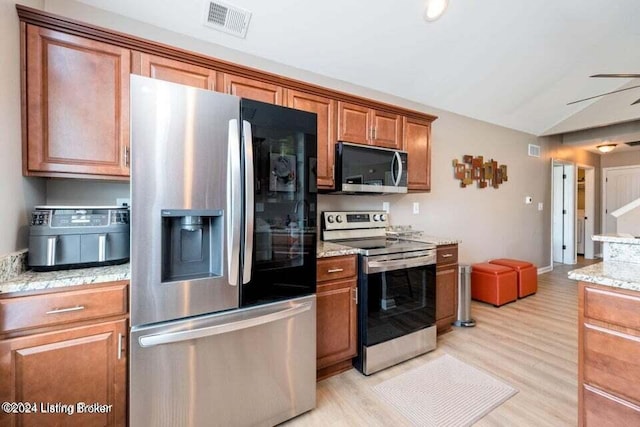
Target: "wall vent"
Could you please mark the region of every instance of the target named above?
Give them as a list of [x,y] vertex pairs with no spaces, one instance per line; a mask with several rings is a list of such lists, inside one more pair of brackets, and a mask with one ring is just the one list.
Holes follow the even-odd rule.
[[204,25],[208,26],[215,29],[241,38],[245,38],[251,16],[251,12],[241,8],[218,1],[213,2],[205,1],[205,10]]
[[625,144],[632,147],[639,146],[640,146],[640,141],[634,141],[632,142],[626,142]]
[[540,157],[541,150],[540,146],[532,144],[528,144],[528,155],[534,157]]

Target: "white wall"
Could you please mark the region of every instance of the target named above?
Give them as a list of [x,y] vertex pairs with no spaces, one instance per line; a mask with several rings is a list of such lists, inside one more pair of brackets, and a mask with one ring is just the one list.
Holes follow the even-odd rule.
[[[44,180],[36,178],[22,178],[21,132],[20,51],[20,38],[19,23],[14,1],[0,0],[0,56],[3,60],[0,69],[0,232],[0,257],[7,254],[26,247],[28,231],[26,224],[33,206],[44,202]],[[42,7],[42,1],[30,0],[22,3],[34,7]]]

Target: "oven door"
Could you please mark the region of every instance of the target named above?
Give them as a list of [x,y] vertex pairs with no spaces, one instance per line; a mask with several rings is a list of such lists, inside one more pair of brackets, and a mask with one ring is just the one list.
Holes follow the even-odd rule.
[[436,284],[435,260],[433,255],[419,257],[386,261],[376,261],[371,257],[362,257],[362,274],[360,278],[359,289],[360,344],[368,347],[412,333],[435,324]]

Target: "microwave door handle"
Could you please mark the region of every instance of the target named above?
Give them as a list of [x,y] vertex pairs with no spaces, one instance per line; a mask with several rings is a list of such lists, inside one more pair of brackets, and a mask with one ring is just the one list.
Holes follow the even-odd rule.
[[403,171],[402,160],[400,155],[398,151],[394,152],[394,162],[397,166],[396,165],[397,171],[397,173],[394,179],[394,186],[398,186],[401,180],[402,175]]
[[244,260],[242,278],[242,283],[245,284],[251,280],[253,247],[254,221],[254,174],[253,151],[253,143],[251,123],[243,119],[243,136],[244,158],[245,163],[244,168],[245,174],[245,218],[244,241]]
[[227,226],[227,246],[228,268],[228,284],[235,287],[238,283],[240,259],[240,231],[241,209],[241,197],[240,193],[241,187],[240,140],[238,122],[236,119],[229,120],[228,141],[228,159],[227,182],[227,208],[228,218],[226,222]]

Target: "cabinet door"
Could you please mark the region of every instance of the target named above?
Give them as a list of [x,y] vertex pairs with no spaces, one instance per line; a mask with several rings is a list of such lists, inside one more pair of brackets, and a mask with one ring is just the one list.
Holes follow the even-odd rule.
[[451,329],[451,324],[455,321],[457,308],[457,265],[447,265],[449,266],[437,267],[436,276],[436,321],[438,333],[444,332]]
[[282,87],[256,80],[246,78],[230,74],[223,74],[222,83],[224,93],[232,94],[240,97],[277,105],[283,105],[283,91]]
[[356,279],[347,280],[327,282],[317,286],[317,368],[320,369],[351,358],[356,356],[356,289],[357,283]]
[[[123,347],[126,342],[126,320],[117,321],[0,341],[0,377],[4,379],[0,384],[0,400],[12,402],[36,402],[38,411],[30,414],[10,414],[9,425],[35,426],[52,425],[69,425],[98,426],[113,425],[124,426],[126,422],[126,354]],[[78,413],[80,403],[105,405],[105,413]],[[73,405],[73,415],[58,411],[48,405],[58,404]]]
[[26,32],[26,83],[27,145],[26,174],[44,176],[63,176],[67,174],[76,174],[112,176],[128,176],[130,51],[119,47],[34,26],[28,24]]
[[190,86],[203,89],[216,90],[216,72],[210,69],[174,60],[138,52],[133,52],[132,57],[132,63],[133,72],[140,75],[171,82]]
[[409,190],[420,191],[430,191],[430,181],[431,149],[430,141],[431,123],[427,121],[404,117],[404,138],[403,149],[407,152],[408,186]]
[[335,135],[335,126],[336,102],[330,99],[293,90],[287,90],[287,106],[293,108],[318,114],[317,115],[317,162],[316,169],[317,183],[318,187],[329,189],[334,189],[334,162],[335,144],[336,140]]
[[375,146],[396,149],[400,149],[402,145],[402,117],[398,115],[377,111],[373,111],[373,123],[372,123],[374,131],[371,143]]
[[354,143],[364,144],[368,144],[370,140],[371,124],[370,111],[368,108],[343,102],[338,102],[338,140]]

